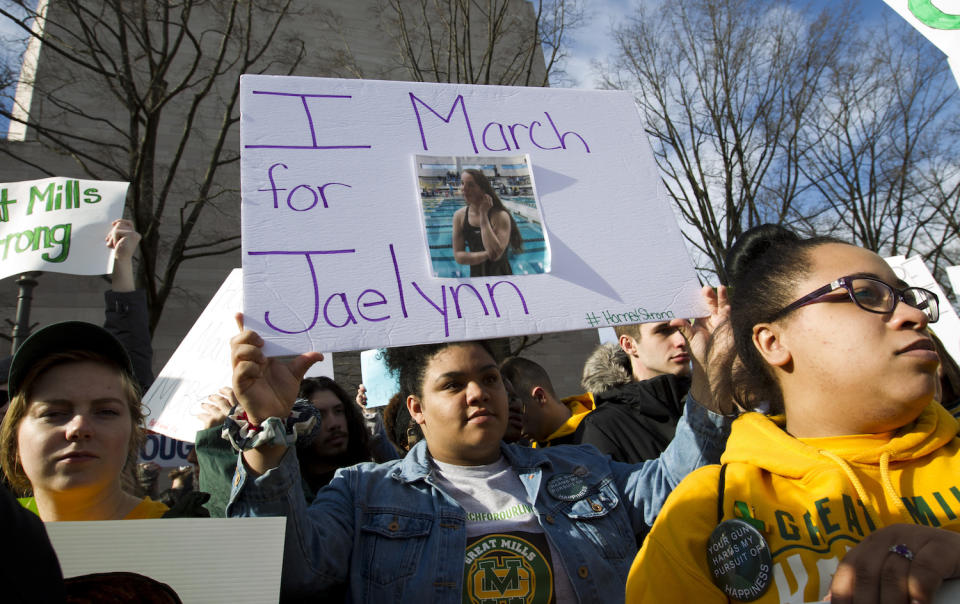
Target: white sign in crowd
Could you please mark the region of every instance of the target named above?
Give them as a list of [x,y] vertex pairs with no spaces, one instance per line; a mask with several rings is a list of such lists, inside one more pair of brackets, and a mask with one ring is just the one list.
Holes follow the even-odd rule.
[[97,275],[112,272],[113,253],[104,244],[104,238],[110,230],[112,221],[122,217],[128,182],[97,181],[55,177],[38,180],[8,183],[0,183],[0,279],[28,271],[48,271],[84,275]]
[[[956,1],[950,2],[939,0],[886,0],[884,1],[946,55],[955,78],[960,85],[960,10]],[[944,9],[949,7],[958,12],[949,12]]]
[[[266,338],[268,355],[291,354],[312,350],[336,351],[569,330],[704,315],[698,281],[676,221],[660,189],[660,180],[639,113],[629,92],[616,92],[245,75],[241,80],[242,243],[245,323]],[[454,177],[471,162],[490,176],[501,175],[500,186],[525,185],[516,164],[528,160],[534,182],[528,202],[539,211],[513,217],[532,228],[530,247],[549,246],[549,272],[439,279],[432,259],[455,256],[450,246],[451,215],[422,196],[431,167],[444,173],[443,157]],[[497,166],[498,158],[525,158]]]

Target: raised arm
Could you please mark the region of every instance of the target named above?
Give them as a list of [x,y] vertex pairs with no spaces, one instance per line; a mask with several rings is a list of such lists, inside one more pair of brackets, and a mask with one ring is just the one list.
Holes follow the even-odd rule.
[[232,480],[236,472],[237,456],[229,441],[222,437],[223,424],[236,402],[230,387],[223,387],[216,393],[209,395],[206,402],[201,403],[201,409],[197,415],[204,427],[196,433],[194,450],[197,459],[199,490],[210,494],[210,498],[205,505],[211,517],[225,518],[225,511],[230,495]]
[[492,198],[486,194],[481,212],[481,237],[489,260],[494,261],[499,259],[505,252],[509,243],[511,227],[511,219],[508,212],[502,209],[491,214],[490,210],[493,204]]
[[636,534],[642,534],[649,530],[667,498],[678,483],[692,471],[704,465],[718,463],[725,446],[733,418],[711,411],[722,406],[713,398],[710,388],[707,353],[711,352],[710,359],[717,359],[708,345],[711,334],[729,315],[725,287],[716,292],[705,286],[702,294],[710,310],[710,315],[692,322],[681,320],[676,321],[689,344],[694,368],[691,389],[686,400],[683,414],[677,426],[674,438],[659,458],[635,465],[614,464],[619,486],[632,505],[632,517]]
[[[324,602],[329,594],[324,591],[344,583],[348,578],[353,544],[355,504],[350,486],[340,470],[328,486],[322,489],[308,511],[301,485],[301,478],[295,448],[282,445],[265,445],[243,452],[232,484],[231,497],[226,509],[227,517],[282,516],[287,517],[285,537],[281,599],[288,600],[314,599]],[[289,361],[266,357],[262,350],[264,341],[252,330],[244,330],[231,340],[231,360],[233,367],[233,391],[248,420],[259,426],[269,417],[286,418],[292,410],[302,376],[312,364],[322,359],[322,355],[314,352],[303,354]]]
[[687,342],[691,353],[692,375],[690,394],[699,403],[708,409],[720,413],[731,413],[733,409],[732,401],[718,401],[714,399],[709,372],[711,361],[717,359],[732,343],[729,339],[729,329],[716,330],[729,319],[730,311],[726,287],[721,285],[715,290],[709,286],[704,286],[700,293],[711,313],[705,317],[698,318],[691,322],[685,319],[676,319],[671,321],[669,325],[678,327]]
[[[309,367],[323,359],[323,355],[317,352],[304,353],[288,361],[266,357],[263,352],[264,339],[251,330],[243,330],[231,339],[231,361],[233,368],[233,391],[249,422],[259,427],[270,417],[285,419],[290,415],[303,376]],[[261,447],[244,451],[243,458],[249,469],[255,476],[279,465],[287,447],[283,445],[265,445]],[[242,315],[238,314],[237,320],[242,329]]]
[[111,289],[105,292],[105,317],[104,328],[116,337],[123,345],[131,359],[138,382],[144,392],[149,388],[154,379],[152,367],[152,345],[149,324],[149,314],[145,291],[135,289],[132,258],[141,238],[129,220],[120,219],[114,221],[105,241],[108,248],[113,249],[115,254]]

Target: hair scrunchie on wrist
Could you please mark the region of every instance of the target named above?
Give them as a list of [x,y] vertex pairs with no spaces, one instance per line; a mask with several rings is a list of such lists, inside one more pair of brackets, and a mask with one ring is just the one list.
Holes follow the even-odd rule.
[[251,422],[240,405],[235,405],[225,420],[221,435],[230,442],[234,449],[238,451],[243,451],[270,445],[293,445],[297,440],[298,436],[310,433],[317,421],[315,414],[304,411],[302,405],[295,405],[291,415],[284,419],[276,417],[269,417],[258,425]]

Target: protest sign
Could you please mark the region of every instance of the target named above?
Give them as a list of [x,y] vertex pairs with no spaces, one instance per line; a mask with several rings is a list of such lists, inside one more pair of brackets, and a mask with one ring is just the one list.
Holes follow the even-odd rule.
[[886,0],[884,1],[932,43],[947,55],[950,66],[956,80],[960,83],[960,13],[949,12],[937,6],[933,0]]
[[930,325],[930,329],[935,333],[954,360],[960,363],[960,319],[943,290],[923,261],[922,257],[918,256],[907,258],[900,256],[886,258],[887,262],[898,276],[911,286],[924,288],[933,292],[938,296],[940,315],[937,323]]
[[[943,582],[933,597],[932,604],[955,604],[960,601],[960,579],[948,579]],[[807,603],[810,604],[830,604],[831,600],[822,600],[815,603]]]
[[[290,354],[311,350],[344,350],[591,328],[705,315],[698,281],[675,218],[665,198],[641,119],[629,93],[620,92],[245,75],[241,80],[242,217],[245,321],[267,340],[267,355]],[[468,167],[489,180],[466,223],[479,231],[483,247],[465,255],[457,247],[464,206],[460,178]],[[509,225],[510,245],[490,245],[482,228],[483,213]],[[475,264],[501,264],[494,251],[507,246],[510,265],[476,278]],[[526,270],[515,265],[522,249],[542,253]],[[462,276],[443,276],[436,263],[446,263]],[[514,247],[513,226],[519,231],[523,246]],[[510,215],[499,213],[498,197]]]
[[605,344],[610,343],[618,345],[619,339],[616,334],[613,328],[604,327],[598,329],[598,336],[600,344]]
[[951,286],[957,299],[960,300],[960,266],[952,266],[946,268],[947,275],[951,283]]
[[112,272],[113,252],[104,245],[104,240],[110,229],[111,222],[122,217],[128,183],[55,177],[45,179],[0,184],[0,279],[27,271],[48,271],[81,275],[105,274]]
[[[279,596],[285,527],[285,518],[184,519],[168,519],[66,522],[50,522],[45,526],[66,579],[96,573],[135,573],[166,584],[174,590],[184,604],[215,602],[248,603],[278,602]],[[138,597],[143,601],[154,601],[147,592],[139,592]],[[251,544],[255,544],[255,555],[235,555],[251,551]],[[110,574],[101,580],[112,580]]]
[[[232,368],[230,359],[229,340],[239,332],[234,316],[242,308],[242,269],[233,269],[162,370],[144,397],[143,403],[149,410],[147,429],[181,441],[194,443],[195,433],[204,427],[197,416],[202,402],[222,387],[231,385]],[[329,354],[323,362],[316,364],[307,375],[333,375],[332,358]]]
[[178,440],[157,433],[148,433],[138,456],[138,463],[155,463],[163,468],[180,467],[191,464],[187,458],[193,447],[191,443]]
[[384,348],[362,351],[360,357],[362,382],[366,391],[367,401],[367,409],[387,405],[392,397],[400,391],[399,377],[387,367],[384,357]]

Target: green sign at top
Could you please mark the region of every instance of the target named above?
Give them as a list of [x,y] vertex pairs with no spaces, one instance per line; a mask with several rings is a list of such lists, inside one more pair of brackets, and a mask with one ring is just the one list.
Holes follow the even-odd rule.
[[931,28],[943,30],[956,30],[960,29],[960,15],[946,13],[934,5],[932,0],[908,0],[908,8],[913,15],[923,23]]

